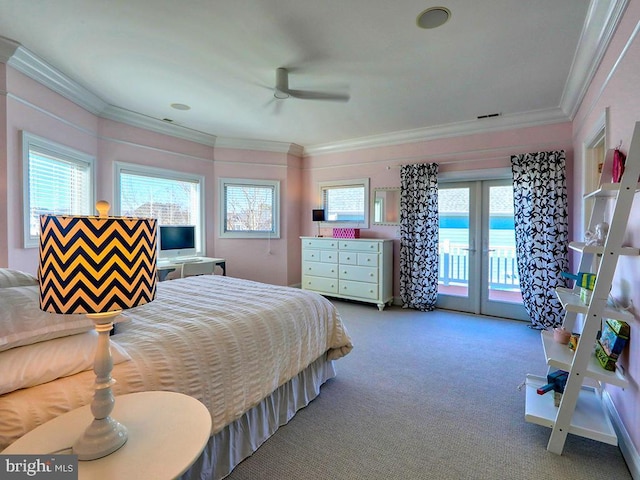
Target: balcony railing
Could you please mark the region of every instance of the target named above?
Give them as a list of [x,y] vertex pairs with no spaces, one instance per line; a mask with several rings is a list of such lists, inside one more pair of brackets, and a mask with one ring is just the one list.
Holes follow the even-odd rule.
[[[489,253],[489,285],[490,289],[505,290],[520,289],[515,250],[515,247],[493,247]],[[449,245],[439,248],[439,283],[446,285],[468,285],[469,257],[468,247],[464,245]]]

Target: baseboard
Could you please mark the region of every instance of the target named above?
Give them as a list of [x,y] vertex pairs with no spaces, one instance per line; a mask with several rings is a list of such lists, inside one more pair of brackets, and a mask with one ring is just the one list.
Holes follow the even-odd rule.
[[636,480],[640,480],[640,455],[632,441],[618,413],[609,393],[605,390],[603,393],[603,399],[611,419],[618,438],[619,447],[626,462],[633,479]]

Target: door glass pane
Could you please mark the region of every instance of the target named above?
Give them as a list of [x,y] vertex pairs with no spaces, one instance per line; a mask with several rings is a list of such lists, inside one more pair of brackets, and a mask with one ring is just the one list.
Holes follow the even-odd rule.
[[469,204],[470,192],[469,188],[440,188],[438,192],[439,234],[439,277],[438,294],[468,297],[469,293]]
[[513,205],[513,186],[491,186],[489,192],[489,222],[488,283],[489,300],[513,303],[522,303],[522,298],[520,290],[515,250],[514,212]]

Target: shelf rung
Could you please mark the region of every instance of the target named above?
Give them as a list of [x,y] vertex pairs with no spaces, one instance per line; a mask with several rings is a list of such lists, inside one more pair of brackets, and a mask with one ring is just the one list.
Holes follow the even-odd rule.
[[[563,307],[568,311],[584,314],[588,312],[589,306],[582,301],[579,296],[570,288],[556,287],[556,293]],[[601,317],[614,319],[628,322],[632,322],[634,320],[634,316],[630,312],[618,310],[607,306],[603,311]]]
[[[612,445],[617,445],[617,436],[603,404],[600,396],[594,388],[582,386],[572,417],[569,433],[581,436]],[[550,392],[544,395],[538,395],[536,389],[546,383],[546,379],[542,377],[528,374],[526,378],[526,394],[525,421],[550,428],[554,427],[559,408],[554,405],[553,396]]]
[[[592,245],[588,245],[584,242],[570,242],[568,247],[574,250],[586,254],[586,253],[593,254],[602,255],[604,251],[604,246]],[[627,256],[636,256],[640,255],[640,248],[622,246],[619,250],[617,254]]]
[[[548,331],[542,331],[541,335],[546,361],[549,366],[567,371],[570,371],[573,363],[574,352],[566,345],[561,344],[555,341],[553,337],[553,333]],[[605,370],[599,363],[594,353],[592,353],[587,368],[585,375],[595,380],[617,386],[623,388],[627,387],[629,383],[620,370],[612,371]]]

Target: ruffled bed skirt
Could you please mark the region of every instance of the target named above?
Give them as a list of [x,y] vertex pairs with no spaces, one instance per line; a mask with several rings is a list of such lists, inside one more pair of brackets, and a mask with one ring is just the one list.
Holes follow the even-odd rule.
[[202,454],[183,476],[181,480],[217,480],[225,478],[243,460],[251,455],[281,426],[286,424],[298,410],[306,406],[319,395],[321,386],[328,380],[336,376],[334,364],[323,355],[309,366],[235,421],[225,427],[210,438]]

